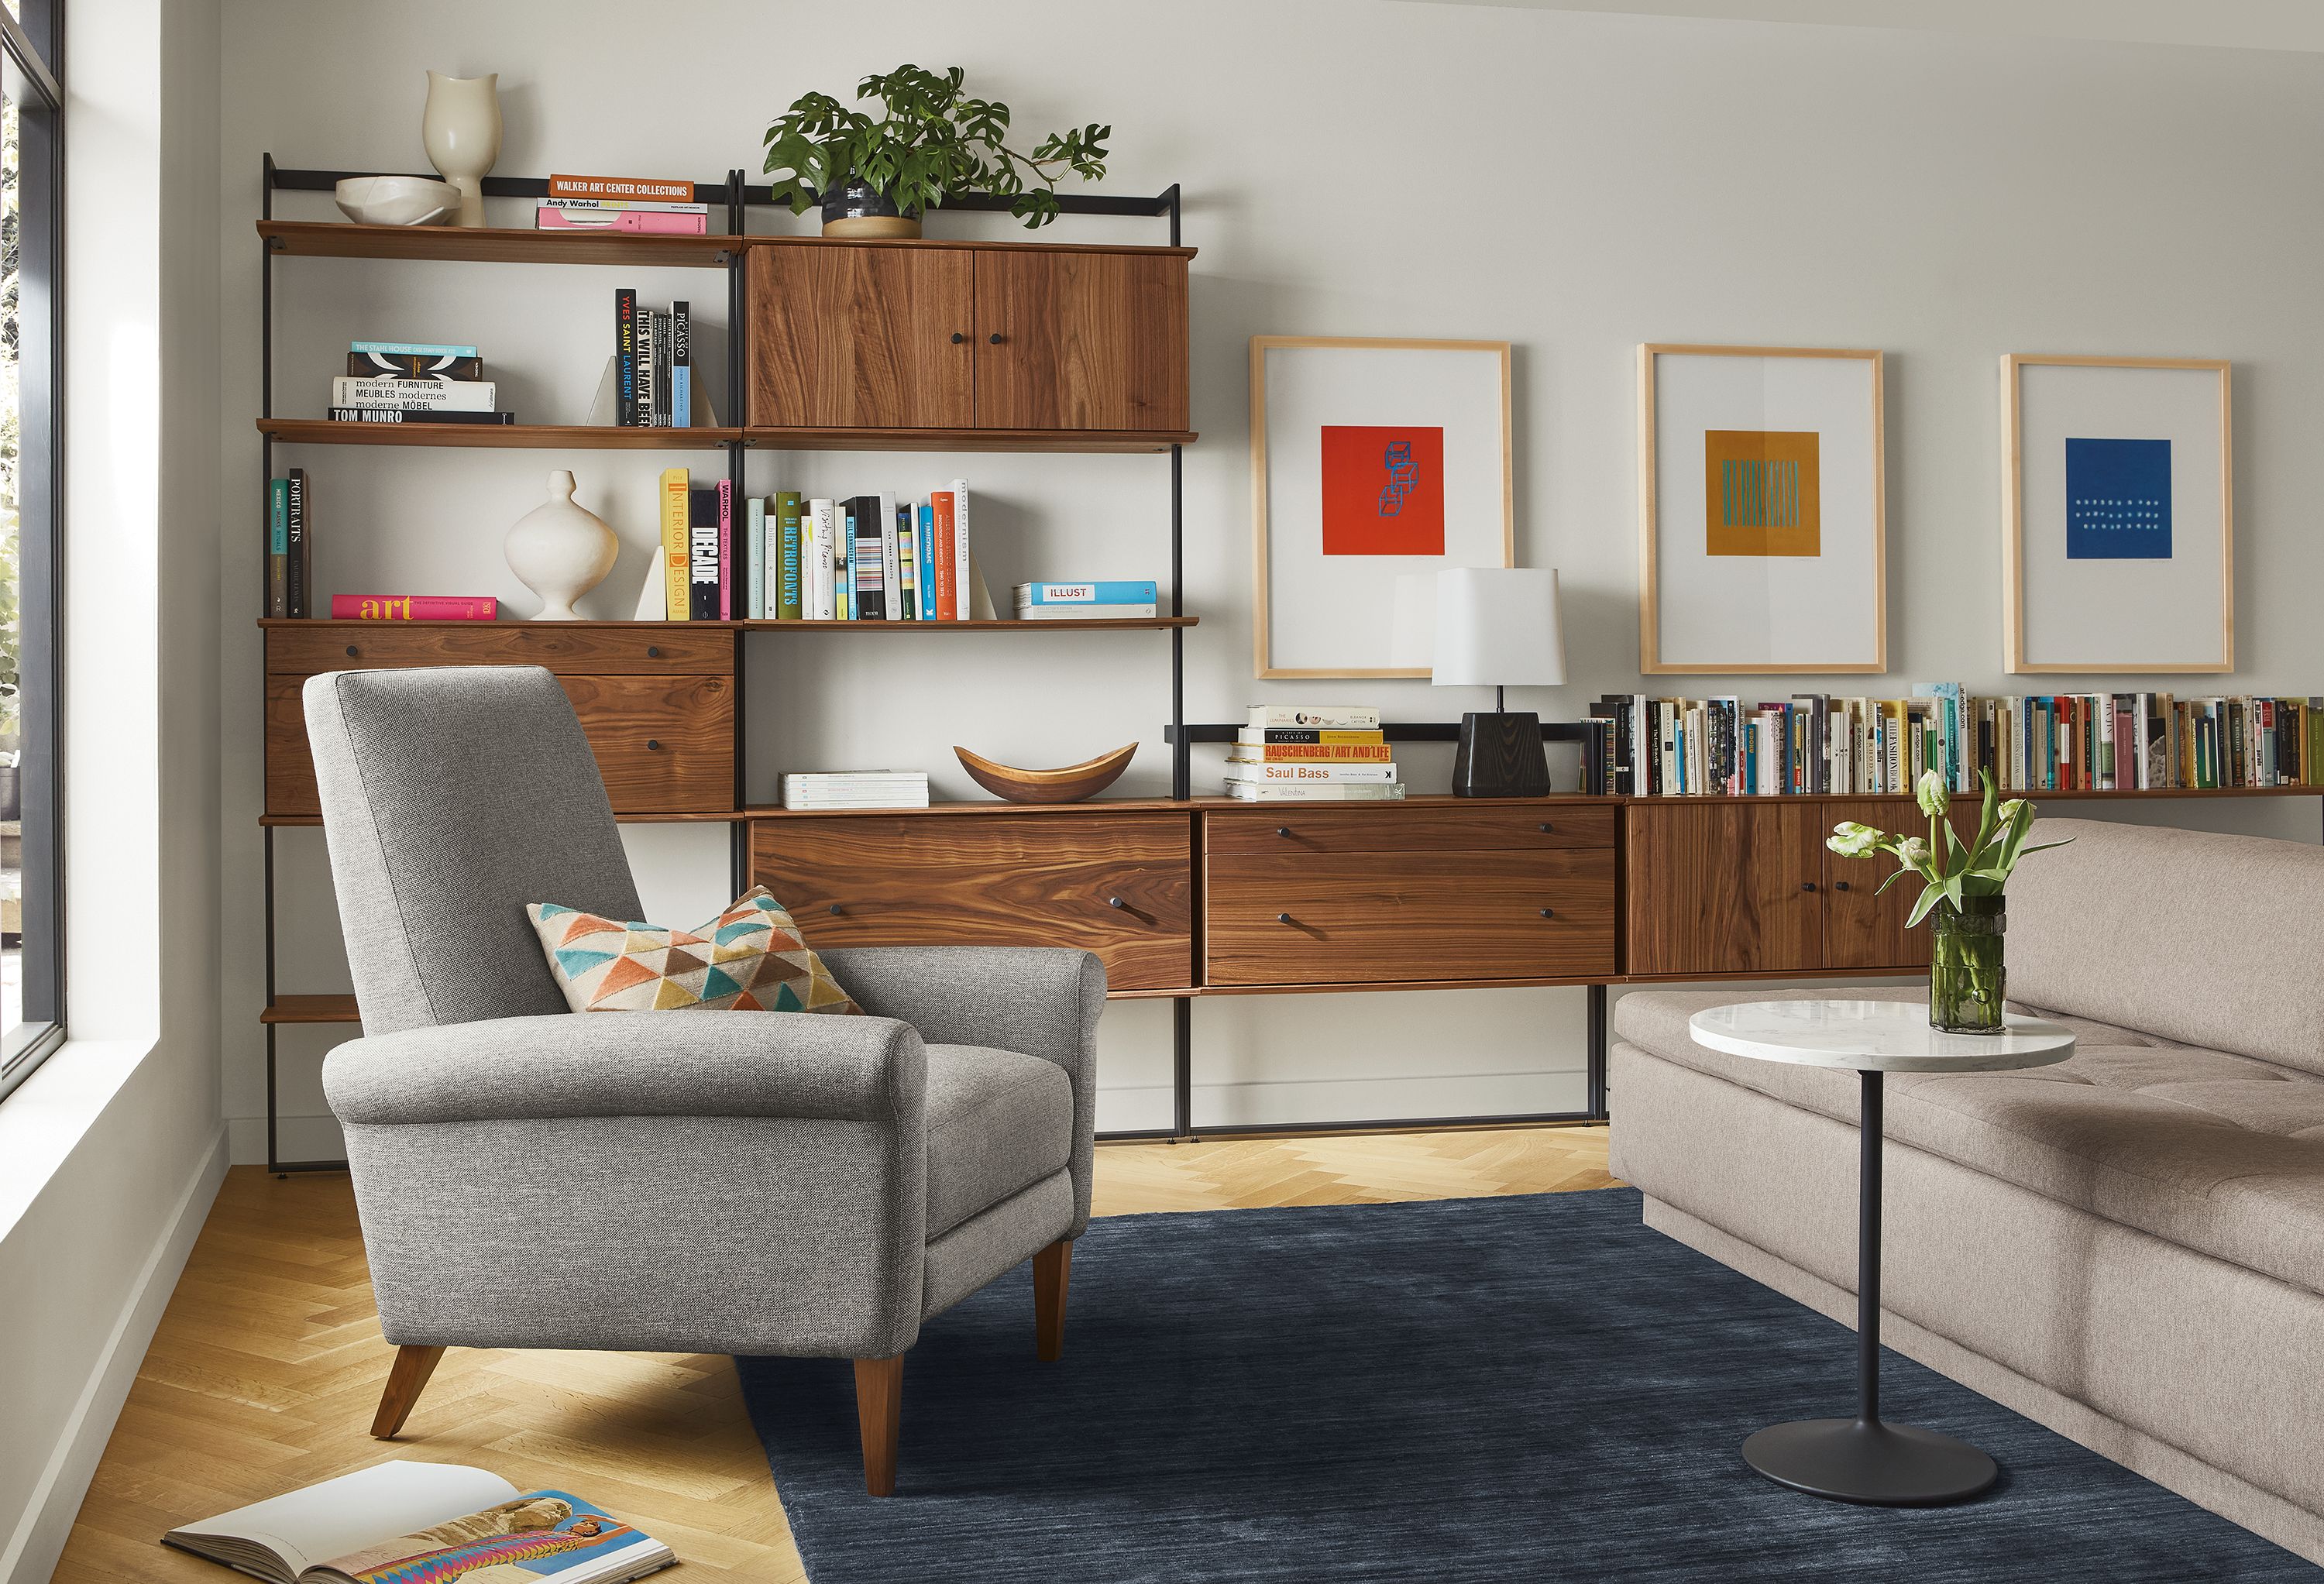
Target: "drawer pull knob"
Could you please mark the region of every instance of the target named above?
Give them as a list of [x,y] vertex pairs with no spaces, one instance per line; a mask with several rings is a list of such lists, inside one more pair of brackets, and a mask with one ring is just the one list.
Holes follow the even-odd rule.
[[649,751],[659,751],[661,746],[659,741],[654,739],[648,739],[645,745]]
[[1554,909],[1545,907],[1539,909],[1539,916],[1545,918],[1554,917]]
[[1278,923],[1289,924],[1293,922],[1292,916],[1286,912],[1277,914],[1277,917]]
[[646,650],[647,658],[660,658],[661,650],[658,645],[649,645]]
[[1004,338],[1001,333],[996,331],[990,334],[988,337],[989,344],[997,345],[1002,344]]
[[951,344],[957,345],[963,344],[966,338],[964,334],[956,331],[950,336]]
[[1279,838],[1290,838],[1293,833],[1290,828],[1279,826],[1275,833]]
[[357,657],[359,652],[357,645],[350,644],[345,647],[345,654],[351,658]]
[[1115,896],[1107,898],[1108,905],[1111,907],[1118,909],[1126,908],[1127,905],[1121,898]]
[[1833,883],[1836,890],[1845,892],[1850,890],[1850,883],[1843,880]]
[[1553,824],[1546,822],[1542,822],[1537,828],[1543,833],[1554,833],[1554,827]]
[[843,906],[835,902],[829,905],[828,913],[833,916],[842,916],[844,912]]
[[1817,883],[1811,881],[1802,883],[1801,889],[1804,892],[1812,893],[1818,889]]

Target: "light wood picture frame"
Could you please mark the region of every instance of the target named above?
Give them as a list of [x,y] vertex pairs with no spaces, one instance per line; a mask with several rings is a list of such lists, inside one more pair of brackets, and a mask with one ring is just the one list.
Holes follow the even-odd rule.
[[1397,576],[1449,566],[1514,566],[1514,491],[1510,343],[1475,340],[1260,336],[1250,339],[1250,447],[1254,536],[1254,674],[1258,678],[1427,677],[1430,670],[1388,663]]
[[2000,359],[2004,536],[2004,659],[2012,674],[2225,674],[2235,666],[2232,364],[2225,360],[2010,354]]
[[1649,343],[1638,347],[1640,668],[1645,675],[1882,673],[1887,665],[1884,361],[1879,350]]

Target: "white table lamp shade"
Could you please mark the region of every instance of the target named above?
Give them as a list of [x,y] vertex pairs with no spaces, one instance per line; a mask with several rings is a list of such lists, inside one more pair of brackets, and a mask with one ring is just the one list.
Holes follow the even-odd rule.
[[1432,681],[1437,686],[1556,686],[1566,681],[1556,569],[1543,568],[1447,568],[1437,574]]

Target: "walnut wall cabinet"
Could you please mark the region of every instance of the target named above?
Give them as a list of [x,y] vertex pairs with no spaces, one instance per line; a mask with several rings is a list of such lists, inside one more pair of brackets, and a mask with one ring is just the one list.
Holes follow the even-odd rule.
[[1188,410],[1188,263],[1194,250],[1012,244],[828,242],[818,239],[759,239],[747,249],[745,273],[750,333],[747,425],[753,429],[852,428],[1176,434],[1185,430]]

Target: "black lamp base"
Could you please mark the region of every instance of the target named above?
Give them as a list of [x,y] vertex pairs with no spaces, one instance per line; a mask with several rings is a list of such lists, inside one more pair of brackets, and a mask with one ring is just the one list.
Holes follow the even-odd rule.
[[1462,716],[1452,780],[1452,792],[1457,797],[1537,797],[1550,794],[1550,779],[1538,715],[1529,713],[1467,713]]

